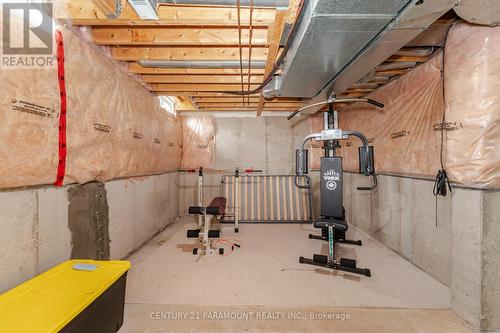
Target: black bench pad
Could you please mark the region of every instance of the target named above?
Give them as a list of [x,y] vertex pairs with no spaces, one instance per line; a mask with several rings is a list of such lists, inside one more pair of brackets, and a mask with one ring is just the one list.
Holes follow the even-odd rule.
[[207,213],[205,214],[211,215],[224,216],[227,202],[227,199],[224,197],[215,197],[211,202],[209,206],[205,208],[206,207],[193,206],[188,209],[189,214],[193,214],[200,215]]
[[225,210],[227,202],[227,199],[224,197],[215,197],[210,204],[206,209],[206,213],[210,215],[219,215],[223,216],[225,214]]
[[344,220],[324,219],[326,220],[320,220],[315,222],[314,225],[317,228],[323,228],[327,227],[331,225],[335,228],[336,231],[344,232],[348,230],[348,226],[345,220]]

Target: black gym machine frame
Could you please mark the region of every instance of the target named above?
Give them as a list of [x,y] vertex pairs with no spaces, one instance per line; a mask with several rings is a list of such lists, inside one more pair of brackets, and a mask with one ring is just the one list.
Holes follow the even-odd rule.
[[[338,127],[338,114],[333,107],[334,102],[353,102],[358,101],[367,102],[378,107],[384,107],[381,103],[368,99],[335,100],[334,94],[330,99],[322,104],[328,104],[328,111],[324,112],[324,129],[319,133],[313,133],[304,138],[301,146],[296,152],[296,171],[295,184],[298,188],[311,189],[311,180],[308,175],[308,151],[304,148],[308,140],[323,141],[324,155],[321,159],[320,176],[320,189],[321,195],[320,218],[314,222],[314,226],[323,230],[321,235],[310,234],[309,238],[314,239],[327,240],[329,244],[328,249],[328,256],[315,254],[312,259],[300,257],[298,262],[362,275],[370,277],[372,272],[367,268],[357,268],[355,259],[342,258],[336,260],[335,249],[336,242],[361,246],[361,240],[346,240],[346,233],[348,226],[345,220],[345,210],[343,206],[343,180],[342,157],[335,155],[336,149],[340,148],[339,141],[354,136],[360,139],[363,147],[359,147],[359,173],[373,178],[371,187],[358,187],[357,190],[373,190],[378,185],[374,165],[374,155],[373,146],[369,145],[368,139],[361,132],[350,130],[343,130]],[[300,109],[287,119],[293,118],[302,109]]]

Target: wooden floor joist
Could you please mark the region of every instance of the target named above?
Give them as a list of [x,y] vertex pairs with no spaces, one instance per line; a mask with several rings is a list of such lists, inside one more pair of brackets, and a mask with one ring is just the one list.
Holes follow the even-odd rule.
[[[289,10],[277,10],[275,19],[273,23],[268,30],[268,34],[269,48],[264,77],[267,77],[270,73],[274,66],[278,55],[279,49],[280,39],[283,32],[286,20],[287,15],[289,14]],[[261,93],[257,112],[257,116],[261,115],[264,105],[264,97]]]
[[[285,24],[295,24],[299,5],[303,0],[289,0],[289,8],[253,8],[252,15],[249,7],[226,6],[176,5],[167,1],[159,5],[157,11],[159,20],[142,20],[126,0],[60,0],[54,2],[54,18],[68,20],[71,24],[89,26],[93,39],[96,44],[110,47],[112,59],[128,62],[128,70],[148,86],[153,94],[160,95],[179,96],[205,110],[216,108],[232,111],[236,108],[247,111],[255,110],[259,116],[262,111],[283,108],[292,110],[306,103],[300,99],[284,98],[268,101],[260,94],[253,94],[247,97],[226,92],[241,92],[241,74],[243,74],[244,89],[255,89],[266,79],[273,68],[282,49],[280,45]],[[370,79],[352,85],[342,94],[347,97],[363,97],[430,58],[440,46],[419,43],[401,48],[386,60]],[[221,61],[235,61],[234,68],[176,68],[144,67],[139,64],[140,60],[175,61]],[[252,60],[267,62],[265,69],[247,69],[250,50]],[[115,1],[120,1],[122,8],[118,18],[108,18],[105,14],[114,10]],[[438,33],[443,34],[456,18],[443,21],[438,20],[432,25],[445,24],[445,29],[439,29]],[[243,68],[239,67],[239,32],[241,28],[241,36]],[[250,76],[250,87],[246,87]],[[172,65],[165,62],[164,66]]]
[[[143,74],[174,75],[240,75],[240,69],[225,69],[219,68],[213,69],[205,68],[199,69],[201,68],[150,68],[141,66],[140,64],[132,61],[129,65],[129,72],[136,74]],[[252,69],[251,73],[257,75],[264,75],[264,69]],[[249,72],[244,68],[244,75]]]
[[[116,60],[129,61],[152,60],[175,60],[188,61],[207,60],[216,61],[239,60],[239,51],[238,47],[211,47],[198,47],[115,47],[111,48],[112,57]],[[252,50],[252,60],[258,60],[265,61],[267,58],[268,48],[256,48]],[[243,47],[243,57],[248,59],[248,48]]]
[[[54,2],[54,14],[55,19],[68,20],[74,25],[99,26],[132,26],[136,25],[141,26],[173,26],[234,27],[238,27],[237,16],[237,9],[234,7],[208,7],[160,5],[158,9],[158,14],[159,20],[144,20],[139,18],[127,1],[121,1],[122,7],[121,15],[116,19],[107,18],[103,12],[91,1],[87,0],[59,0]],[[263,8],[257,8],[253,10],[252,24],[255,28],[261,26],[266,27],[274,21],[274,17],[275,9]],[[241,10],[241,23],[244,27],[249,25],[249,10]]]
[[[193,98],[196,102],[205,103],[240,103],[241,101],[241,97],[237,97],[227,96],[225,97],[193,97]],[[270,102],[266,102],[266,104],[279,103],[291,103],[302,104],[302,101],[298,100],[288,99],[280,99],[278,100],[274,100]],[[260,97],[256,96],[251,96],[250,98],[249,96],[250,102],[258,102]]]
[[[239,107],[237,108],[201,108],[200,111],[248,111],[255,112],[257,111],[257,107]],[[294,108],[270,108],[266,107],[262,110],[265,111],[283,111],[292,112],[296,109]]]
[[364,94],[369,93],[374,91],[377,89],[371,89],[373,88],[367,89],[359,89],[353,88],[355,89],[349,89],[344,92],[347,93],[366,93]]
[[392,76],[397,75],[401,75],[407,72],[410,69],[394,69],[396,70],[391,70],[377,71],[376,69],[376,71],[378,75],[388,75]]
[[[238,29],[232,28],[207,28],[193,27],[189,28],[179,27],[165,27],[161,28],[155,27],[126,28],[112,27],[98,27],[92,29],[92,34],[94,42],[100,45],[106,45],[139,46],[144,45],[167,46],[195,46],[199,45],[218,46],[238,46]],[[263,47],[267,46],[267,28],[254,29],[252,35],[252,47]],[[242,29],[242,38],[246,41],[249,37],[249,29]]]
[[[249,107],[258,107],[258,102],[254,102],[249,104],[235,103],[202,103],[198,102],[196,103],[199,107],[206,108],[215,108],[219,107],[224,108],[228,108]],[[292,103],[266,103],[264,107],[267,108],[296,108],[300,106],[302,104]]]
[[[243,98],[239,97],[230,97],[232,96],[224,98],[218,97],[194,97],[193,100],[198,103],[241,103]],[[254,96],[246,98],[249,99],[251,103],[252,102],[257,101],[258,103],[258,97],[252,97]]]
[[424,62],[428,60],[428,57],[424,56],[410,56],[398,55],[394,55],[390,57],[385,61],[404,62]]
[[[151,83],[185,83],[208,84],[240,84],[241,80],[240,75],[226,75],[222,76],[210,75],[182,75],[178,76],[174,75],[142,75],[141,78],[144,82]],[[251,83],[257,84],[262,82],[263,76],[261,75],[252,75],[250,78]],[[248,82],[248,76],[244,76],[245,82]]]
[[[188,98],[192,98],[194,99],[200,97],[206,97],[229,98],[238,98],[241,102],[241,96],[233,94],[223,93],[225,92],[209,91],[190,91],[192,92],[184,91],[185,92],[179,91],[167,91],[169,90],[158,91],[150,90],[155,94],[159,96],[172,95],[178,96],[182,96]],[[257,94],[252,94],[251,97],[260,96]]]
[[[238,92],[240,85],[236,84],[149,84],[151,91],[162,92],[169,92],[173,94],[177,92],[193,92],[197,93],[202,92],[216,92],[231,91]],[[251,85],[251,89],[257,88],[258,85]]]

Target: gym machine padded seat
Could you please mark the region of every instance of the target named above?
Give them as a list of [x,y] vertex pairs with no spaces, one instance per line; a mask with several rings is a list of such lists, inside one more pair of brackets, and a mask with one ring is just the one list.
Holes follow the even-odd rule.
[[329,219],[320,219],[314,223],[314,227],[317,228],[326,228],[331,225],[336,229],[334,230],[341,232],[345,232],[348,230],[348,226],[345,220]]
[[191,214],[203,215],[203,214],[219,216],[224,216],[227,200],[225,197],[216,197],[211,201],[210,205],[205,208],[206,207],[193,206],[189,207],[188,211],[190,215]]
[[112,261],[70,260],[59,265],[8,291],[0,296],[0,332],[24,332],[28,333],[71,332],[77,332],[86,333],[90,332],[113,333],[117,332],[123,323],[126,280],[127,273],[131,264],[127,261]]
[[206,213],[210,215],[215,215],[224,216],[227,200],[225,197],[217,197],[212,200],[210,204],[206,209]]

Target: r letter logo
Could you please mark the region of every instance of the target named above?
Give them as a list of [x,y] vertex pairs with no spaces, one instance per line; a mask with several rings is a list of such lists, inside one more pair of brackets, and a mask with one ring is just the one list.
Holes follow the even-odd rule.
[[52,3],[3,3],[3,55],[30,55],[34,54],[41,55],[50,55],[53,51],[53,36]]

